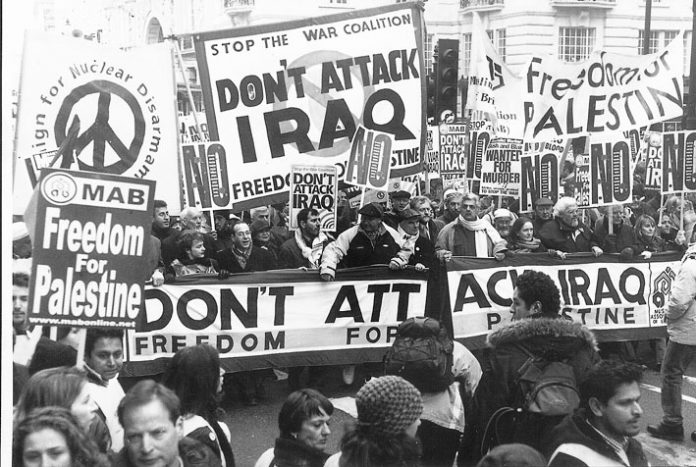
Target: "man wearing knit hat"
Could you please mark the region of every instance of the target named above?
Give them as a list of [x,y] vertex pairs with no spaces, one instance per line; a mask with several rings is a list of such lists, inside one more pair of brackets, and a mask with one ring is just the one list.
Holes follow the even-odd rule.
[[401,377],[392,375],[370,379],[358,392],[355,399],[358,417],[357,426],[352,430],[346,432],[341,443],[342,451],[330,457],[324,467],[337,467],[341,465],[363,465],[370,466],[393,465],[410,465],[420,457],[420,449],[415,437],[423,409],[422,397],[418,389]]

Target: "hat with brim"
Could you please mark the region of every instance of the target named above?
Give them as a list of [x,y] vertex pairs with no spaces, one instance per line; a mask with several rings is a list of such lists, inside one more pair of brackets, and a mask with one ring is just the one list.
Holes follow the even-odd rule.
[[265,230],[270,230],[270,226],[269,222],[265,220],[260,219],[255,221],[251,224],[250,228],[252,235],[253,236]]
[[554,204],[552,200],[546,197],[545,197],[538,199],[535,205],[536,206],[553,206]]
[[362,207],[358,212],[360,214],[364,216],[376,218],[383,218],[383,211],[382,207],[378,203],[372,202]]
[[398,214],[399,218],[399,221],[402,221],[411,219],[416,218],[420,218],[421,214],[419,211],[410,208],[406,208]]
[[402,198],[410,199],[411,195],[411,193],[405,190],[396,190],[398,191],[390,192],[389,194],[390,198],[395,199],[404,199]]

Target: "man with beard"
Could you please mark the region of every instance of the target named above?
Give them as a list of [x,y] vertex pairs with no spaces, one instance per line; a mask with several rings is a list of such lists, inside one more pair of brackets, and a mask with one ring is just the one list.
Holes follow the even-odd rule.
[[333,240],[331,236],[321,231],[319,213],[316,209],[304,208],[298,213],[297,218],[298,229],[296,229],[294,235],[280,246],[279,259],[281,268],[298,268],[303,267],[309,269],[318,269],[322,253],[327,244]]
[[433,218],[434,213],[430,199],[424,196],[417,196],[412,198],[409,203],[411,209],[417,210],[420,214],[418,229],[419,227],[419,235],[427,239],[434,245],[437,239],[439,232],[445,224]]
[[152,229],[151,231],[153,236],[162,241],[171,235],[170,222],[170,216],[168,211],[168,207],[166,202],[162,200],[154,200]]
[[[202,233],[204,238],[205,257],[215,259],[217,259],[215,253],[217,251],[215,245],[215,239],[209,234],[204,232],[204,218],[201,210],[194,207],[188,207],[181,211],[180,216],[181,222],[183,226],[183,231],[190,230]],[[178,241],[182,232],[175,231],[168,237],[161,242],[161,256],[164,263],[167,266],[182,253],[178,245]]]
[[573,467],[618,466],[645,467],[649,465],[640,443],[633,438],[640,432],[640,422],[643,411],[639,403],[641,393],[639,385],[642,377],[642,369],[635,364],[603,361],[592,369],[580,386],[581,408],[573,414],[568,416],[552,431],[544,444],[550,467]]
[[552,200],[548,198],[541,198],[536,201],[533,221],[534,227],[534,232],[539,232],[543,226],[549,221],[553,219],[553,208],[554,204]]
[[379,264],[389,265],[393,269],[400,269],[407,264],[412,253],[415,239],[405,240],[392,228],[383,223],[383,210],[379,204],[373,202],[362,207],[359,211],[361,218],[359,225],[354,226],[340,234],[336,240],[326,246],[321,258],[320,275],[323,281],[333,281],[335,277],[335,271],[340,263],[349,268]]
[[586,252],[591,252],[596,256],[600,256],[604,251],[598,246],[598,242],[591,229],[582,223],[579,218],[579,209],[575,198],[569,197],[561,197],[554,207],[555,220],[547,221],[539,231],[539,236],[545,247],[567,253]]
[[510,233],[512,222],[514,221],[512,213],[508,209],[500,208],[495,210],[493,214],[493,225],[500,236],[504,239],[506,239]]
[[479,205],[479,197],[472,193],[468,193],[461,198],[460,213],[458,217],[447,225],[440,231],[437,241],[436,247],[446,251],[455,256],[494,257],[500,261],[504,259],[506,250],[505,241],[490,223],[478,217]]
[[455,191],[450,191],[445,194],[443,205],[444,203],[444,211],[442,215],[436,218],[436,220],[442,222],[443,226],[444,225],[448,224],[458,218],[460,211],[460,206],[462,202],[463,194],[459,192]]

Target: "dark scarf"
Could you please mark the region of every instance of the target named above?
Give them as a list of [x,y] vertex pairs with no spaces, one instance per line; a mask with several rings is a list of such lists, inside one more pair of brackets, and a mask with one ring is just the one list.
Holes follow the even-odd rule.
[[272,465],[279,467],[323,467],[329,455],[322,451],[307,445],[294,439],[286,438],[276,438],[274,453],[274,461]]

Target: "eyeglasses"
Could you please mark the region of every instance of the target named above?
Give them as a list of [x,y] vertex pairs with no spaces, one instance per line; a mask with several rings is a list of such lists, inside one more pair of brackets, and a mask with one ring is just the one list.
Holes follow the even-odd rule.
[[421,212],[433,212],[432,208],[428,207],[422,207],[418,209]]

